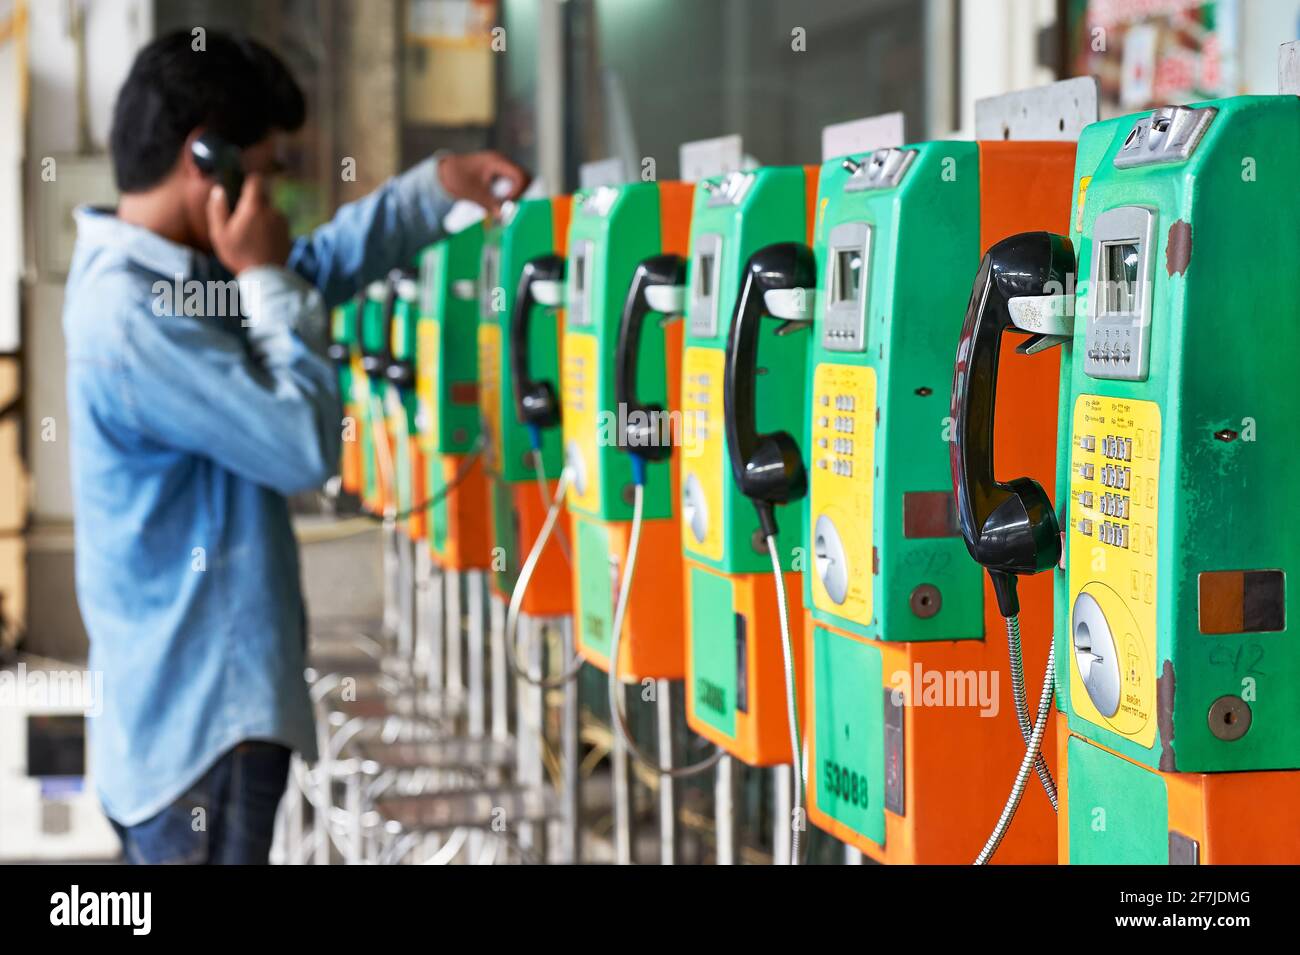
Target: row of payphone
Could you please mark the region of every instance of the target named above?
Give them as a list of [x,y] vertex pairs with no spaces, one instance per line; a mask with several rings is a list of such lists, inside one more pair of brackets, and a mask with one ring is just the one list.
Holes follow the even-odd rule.
[[1095,85],[1077,79],[1041,98],[1018,93],[1017,109],[1074,101],[1076,115],[1045,114],[1028,137],[887,144],[810,167],[738,168],[694,183],[629,182],[510,204],[500,218],[453,234],[422,253],[418,278],[390,281],[335,314],[336,350],[353,440],[344,443],[343,484],[375,510],[397,514],[443,565],[491,570],[493,591],[523,617],[571,616],[575,654],[620,682],[685,680],[687,724],[722,753],[752,766],[795,765],[795,835],[805,818],[879,862],[1300,862],[1300,655],[1288,641],[1287,572],[1300,560],[1300,545],[1288,532],[1300,404],[1285,384],[1298,341],[1290,266],[1300,242],[1288,212],[1300,121],[1296,96],[1243,96],[1095,122]]

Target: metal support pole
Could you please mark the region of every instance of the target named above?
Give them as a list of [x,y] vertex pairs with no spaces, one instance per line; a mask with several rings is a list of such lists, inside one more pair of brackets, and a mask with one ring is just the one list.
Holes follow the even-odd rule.
[[849,845],[844,845],[844,864],[849,865],[864,865],[864,856],[861,850]]
[[330,762],[322,752],[322,758],[318,760],[314,767],[310,767],[307,777],[309,786],[314,778],[318,783],[313,814],[313,855],[315,865],[330,865],[330,842],[327,827],[329,823],[328,816],[329,808],[332,803],[332,780],[329,774]]
[[345,844],[347,848],[347,856],[344,861],[348,866],[362,863],[362,821],[361,788],[362,776],[359,768],[355,768],[347,777],[345,791],[345,800],[349,831]]
[[735,786],[735,764],[731,755],[722,755],[717,765],[715,781],[715,828],[717,845],[716,852],[716,864],[721,865],[736,865]]
[[509,739],[509,680],[505,642],[505,601],[494,594],[489,603],[490,621],[491,690],[491,735],[494,740],[504,742]]
[[449,703],[458,704],[462,700],[464,688],[462,599],[461,594],[461,575],[459,571],[451,568],[444,570],[445,584],[445,628],[446,664],[445,684]]
[[398,559],[396,549],[396,541],[397,529],[395,524],[390,521],[385,521],[382,526],[381,543],[383,566],[383,630],[386,637],[392,638],[396,636],[400,626],[398,604]]
[[[466,596],[468,607],[467,659],[468,679],[468,735],[474,739],[482,739],[486,733],[487,712],[486,653],[484,626],[484,577],[482,571],[470,570],[465,574]],[[487,834],[480,830],[474,830],[469,835],[466,848],[466,857],[469,862],[476,862],[482,854]]]
[[[530,772],[532,783],[540,791],[547,785],[545,758],[547,721],[547,707],[546,692],[541,686],[530,686],[529,700],[530,718],[532,729],[532,750]],[[547,674],[545,631],[542,621],[534,619],[532,623],[530,645],[530,674],[538,680]],[[547,825],[543,823],[534,827],[534,853],[539,860],[549,860],[549,843]]]
[[444,574],[439,566],[431,563],[432,571],[427,590],[427,614],[423,615],[423,619],[427,619],[427,629],[429,645],[428,666],[426,672],[426,681],[429,688],[440,696],[445,679],[446,665],[444,656],[446,639],[444,613]]
[[429,633],[431,622],[429,611],[430,591],[433,575],[433,563],[431,554],[426,546],[416,546],[414,568],[415,590],[415,638],[412,659],[412,673],[427,677],[431,650]]
[[774,799],[773,806],[773,865],[789,865],[791,861],[791,843],[793,820],[793,791],[792,786],[793,774],[791,765],[779,765],[772,768],[772,775]]
[[[628,749],[623,737],[616,727],[610,727],[613,731],[610,755],[615,861],[619,865],[629,865],[633,863],[632,810],[632,790],[631,769]],[[626,687],[620,682],[618,691],[626,700]],[[612,719],[618,718],[611,714]]]
[[400,529],[396,533],[397,565],[397,605],[398,609],[397,654],[404,664],[410,667],[413,663],[416,635],[417,616],[416,603],[417,596],[415,570],[415,542]]
[[[563,834],[563,863],[577,864],[581,857],[582,810],[580,766],[581,758],[579,731],[579,684],[576,678],[567,682],[563,688],[562,733],[562,767],[563,791],[561,795]],[[559,656],[562,666],[566,665],[573,644],[572,633],[572,618],[567,616],[560,619],[561,639]]]
[[[305,799],[301,787],[297,784],[298,772],[290,771],[289,800],[286,812],[286,863],[292,865],[300,865],[303,861],[304,839]],[[301,764],[301,757],[294,753],[290,760]]]
[[[660,860],[662,865],[673,865],[677,863],[680,850],[678,834],[679,788],[676,780],[667,775],[660,775],[659,783]],[[656,706],[659,764],[661,769],[671,769],[675,764],[676,758],[673,728],[673,682],[668,680],[658,680],[656,686]]]
[[468,733],[473,738],[482,738],[486,732],[487,715],[486,652],[484,626],[484,579],[481,571],[473,570],[466,574],[466,599],[468,603],[468,634],[467,638],[468,674]]
[[565,191],[564,170],[564,62],[564,4],[559,0],[540,0],[537,12],[537,80],[536,91],[538,142],[538,175],[555,195]]
[[[520,703],[518,721],[517,742],[520,781],[527,786],[540,789],[544,785],[545,773],[542,739],[545,703],[543,691],[539,686],[518,680]],[[544,673],[544,646],[538,634],[539,620],[529,615],[521,614],[518,619],[519,633],[527,648],[526,671],[534,680],[540,680]],[[545,859],[545,826],[528,823],[520,826],[519,839],[521,846],[540,859]]]

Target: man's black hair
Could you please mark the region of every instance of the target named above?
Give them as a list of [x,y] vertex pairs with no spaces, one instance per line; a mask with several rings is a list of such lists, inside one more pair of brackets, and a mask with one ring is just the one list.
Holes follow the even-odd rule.
[[266,47],[250,39],[210,30],[200,39],[188,30],[178,30],[153,40],[138,53],[115,104],[110,141],[116,184],[121,193],[145,191],[159,182],[171,171],[187,136],[200,125],[241,149],[259,141],[273,130],[293,131],[303,124],[305,113],[304,94],[285,64]]

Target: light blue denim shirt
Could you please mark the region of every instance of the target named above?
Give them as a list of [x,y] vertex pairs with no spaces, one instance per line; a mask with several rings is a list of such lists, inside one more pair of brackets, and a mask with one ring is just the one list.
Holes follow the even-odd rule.
[[336,370],[326,357],[327,310],[397,266],[410,265],[419,249],[438,237],[451,202],[438,184],[435,160],[429,160],[338,212],[333,221],[295,243],[287,268],[248,269],[239,279],[239,307],[230,309],[232,278],[214,259],[94,209],[77,210],[78,235],[64,306],[75,523],[77,597],[90,640],[90,667],[103,677],[103,713],[89,720],[90,754],[101,800],[109,816],[127,826],[143,822],[180,797],[225,751],[244,739],[277,741],[315,759],[313,719],[303,675],[306,638],[297,551],[285,495],[317,487],[337,468],[342,418]]

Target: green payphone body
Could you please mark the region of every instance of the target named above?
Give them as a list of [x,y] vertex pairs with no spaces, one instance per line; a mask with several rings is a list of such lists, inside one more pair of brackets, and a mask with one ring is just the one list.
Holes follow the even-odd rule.
[[[1014,651],[979,566],[967,560],[951,490],[949,393],[954,339],[980,253],[992,240],[1026,228],[1060,228],[1067,223],[1078,121],[1071,115],[1058,137],[917,143],[829,161],[822,169],[814,248],[818,282],[803,449],[807,461],[805,602],[807,609],[809,819],[882,863],[961,863],[975,858],[998,814],[1024,749],[1006,669]],[[1054,473],[1056,356],[1050,354],[1003,368],[1002,388],[1041,411],[1033,425],[997,434],[999,456],[1046,478]],[[1003,849],[1000,861],[1043,864],[1055,858],[1054,792],[1045,760],[1040,767],[1048,799],[1035,792]],[[1051,626],[1051,590],[1045,579],[1023,595],[1022,618],[1034,628]],[[1022,104],[1054,102],[1053,87],[1010,94]],[[1057,132],[1056,121],[1032,127],[1038,137]],[[1034,647],[1033,663],[1046,658],[1046,648]]]
[[390,501],[392,490],[389,486],[385,465],[389,452],[385,415],[386,376],[389,331],[385,313],[386,286],[385,282],[374,282],[367,287],[359,302],[359,362],[354,368],[353,387],[361,417],[358,423],[358,436],[363,449],[362,501],[372,513],[382,513]]
[[[1089,126],[1080,141],[1069,236],[1018,235],[989,252],[988,308],[972,303],[968,324],[1018,328],[1063,341],[1056,509],[1029,520],[1044,527],[1043,543],[1064,532],[1063,566],[1055,569],[1057,686],[1066,769],[1060,824],[1061,862],[1295,862],[1300,856],[1300,725],[1300,656],[1288,640],[1287,572],[1300,565],[1300,545],[1283,518],[1293,506],[1284,476],[1295,470],[1300,401],[1288,385],[1300,338],[1295,322],[1269,320],[1295,296],[1294,265],[1300,245],[1291,210],[1300,203],[1289,181],[1300,144],[1300,99],[1281,96],[1245,96],[1133,115]],[[1005,266],[1022,275],[1053,277],[1029,290]],[[1067,274],[1078,283],[1063,293],[1058,281]]]
[[[478,395],[486,468],[488,473],[493,546],[493,591],[509,600],[522,563],[544,523],[547,504],[538,488],[539,477],[530,430],[517,417],[511,358],[511,320],[525,267],[533,258],[564,253],[569,215],[570,197],[552,197],[508,203],[499,221],[488,225],[484,233],[479,274]],[[555,537],[545,547],[520,609],[525,615],[541,617],[570,613],[569,564]],[[528,323],[529,374],[540,380],[559,382],[562,316],[554,320],[548,315]],[[563,454],[559,428],[539,430],[541,480],[553,483],[561,473]]]
[[415,541],[424,540],[428,509],[424,506],[426,478],[423,451],[420,445],[418,422],[418,398],[416,390],[416,337],[419,319],[418,291],[416,283],[408,277],[392,278],[389,326],[389,358],[386,370],[385,408],[393,466],[393,502],[408,537]]
[[[687,711],[690,728],[751,766],[779,765],[791,760],[779,618],[768,551],[753,506],[733,481],[726,444],[724,414],[724,369],[729,326],[745,267],[754,251],[778,242],[808,242],[817,167],[766,167],[703,180],[695,188],[687,282],[687,310],[682,377],[682,544],[686,561]],[[768,331],[760,338],[757,428],[801,433],[808,340],[806,330],[783,335]],[[799,593],[795,557],[804,537],[797,507],[783,511],[777,545],[791,594]],[[791,613],[794,646],[802,643],[801,607]]]
[[[934,142],[828,162],[822,168],[814,250],[820,271],[818,306],[813,335],[805,440],[810,479],[804,519],[812,557],[804,573],[810,675],[809,812],[812,820],[885,862],[926,860],[929,832],[912,833],[900,825],[886,838],[887,809],[906,825],[926,807],[915,799],[909,816],[904,800],[922,772],[908,773],[905,722],[903,693],[891,693],[890,673],[912,674],[908,644],[918,641],[971,641],[984,637],[983,574],[964,558],[964,546],[952,526],[946,446],[942,432],[945,375],[950,374],[952,329],[969,292],[965,278],[978,260],[980,232],[979,149],[974,142]],[[940,819],[927,828],[945,830]]]
[[361,374],[359,344],[359,298],[353,298],[335,308],[331,316],[331,332],[330,357],[338,371],[344,426],[340,466],[341,486],[344,493],[360,497],[364,490],[364,450],[361,426],[365,409],[358,402]]
[[478,278],[485,232],[482,222],[477,222],[434,243],[420,255],[420,313],[417,340],[418,363],[416,381],[420,443],[424,458],[426,499],[432,502],[428,512],[427,537],[432,557],[446,570],[486,570],[490,564],[490,529],[487,487],[482,466],[479,410],[477,341],[479,314]]
[[[1300,542],[1281,519],[1291,500],[1281,476],[1295,470],[1300,402],[1287,385],[1300,338],[1295,322],[1269,323],[1280,302],[1293,297],[1300,236],[1286,207],[1298,207],[1290,181],[1300,143],[1300,100],[1291,96],[1240,97],[1124,118],[1090,129],[1081,148],[1074,239],[1079,286],[1062,390],[1058,511],[1067,542],[1064,573],[1057,573],[1057,659],[1068,663],[1058,686],[1069,729],[1069,859],[1091,862],[1093,847],[1108,861],[1200,861],[1201,849],[1234,853],[1236,861],[1300,861],[1300,815],[1291,802],[1241,806],[1275,833],[1237,845],[1250,827],[1228,818],[1211,825],[1181,816],[1167,776],[1134,773],[1119,756],[1167,774],[1300,769],[1300,654],[1288,645],[1287,571],[1300,567]],[[1095,807],[1109,804],[1117,824],[1147,818],[1125,838],[1091,825]],[[1290,854],[1278,858],[1266,843],[1290,841]]]
[[[575,636],[578,652],[603,669],[608,669],[616,596],[628,553],[633,506],[634,462],[626,444],[627,418],[649,405],[668,415],[678,406],[681,357],[681,324],[640,331],[627,346],[630,369],[617,368],[619,342],[628,290],[643,260],[666,253],[684,256],[689,234],[691,186],[678,182],[636,182],[575,193],[569,239],[562,393],[565,458],[572,477],[567,491],[575,554]],[[668,446],[660,459],[646,465],[636,587],[626,609],[619,675],[625,678],[681,679],[684,674],[678,484],[679,463]],[[636,387],[637,393],[619,397],[619,383]]]

